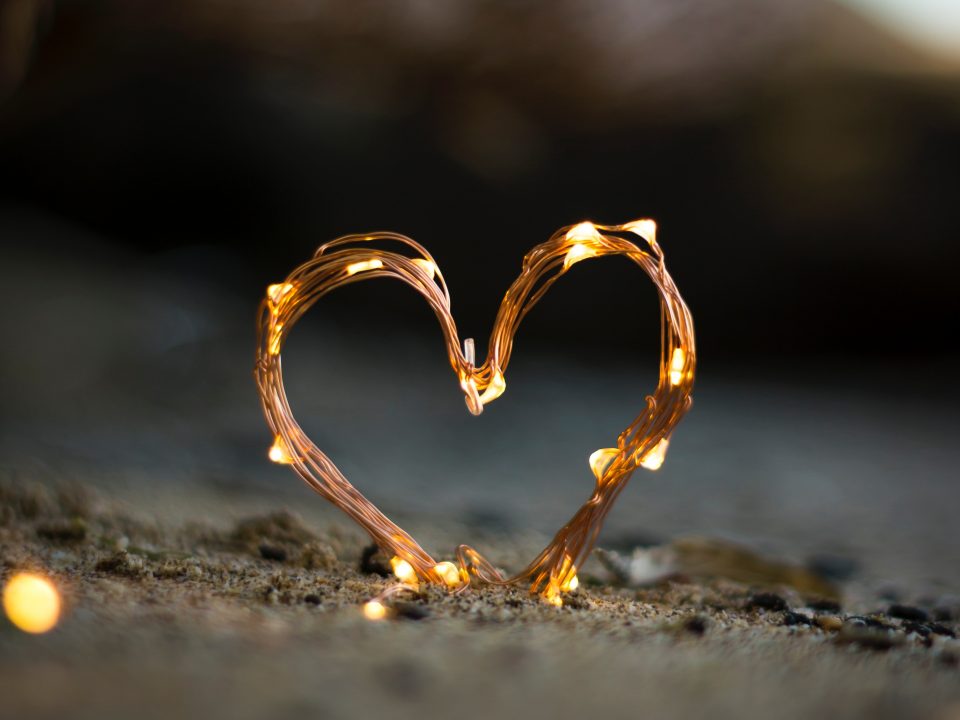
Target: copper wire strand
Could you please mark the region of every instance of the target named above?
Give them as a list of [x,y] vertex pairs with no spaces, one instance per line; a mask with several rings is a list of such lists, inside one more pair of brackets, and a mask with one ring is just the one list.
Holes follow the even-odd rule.
[[[347,284],[379,278],[396,278],[413,288],[428,302],[439,322],[451,366],[456,374],[470,412],[477,414],[504,389],[503,375],[509,365],[515,335],[524,317],[574,262],[606,256],[624,256],[640,267],[650,278],[659,292],[661,311],[661,350],[659,383],[640,414],[619,434],[612,459],[597,475],[593,493],[534,560],[520,573],[508,578],[474,549],[464,544],[455,551],[460,578],[452,588],[462,592],[472,580],[500,584],[530,581],[530,590],[557,604],[592,550],[605,517],[637,467],[648,457],[661,456],[672,431],[690,407],[696,359],[693,319],[667,270],[652,221],[646,220],[611,226],[584,224],[564,227],[524,256],[521,273],[506,292],[499,309],[483,363],[476,367],[465,355],[451,311],[450,294],[437,264],[423,246],[406,236],[390,232],[343,236],[321,246],[312,258],[295,269],[284,282],[271,286],[259,309],[255,378],[268,425],[275,439],[270,458],[289,465],[309,486],[356,521],[382,550],[410,564],[418,580],[444,584],[436,561],[407,533],[390,520],[348,481],[334,463],[312,442],[294,418],[284,389],[280,350],[294,324],[322,296]],[[378,247],[387,242],[399,243],[410,255]],[[644,249],[620,235],[638,234],[645,242]]]

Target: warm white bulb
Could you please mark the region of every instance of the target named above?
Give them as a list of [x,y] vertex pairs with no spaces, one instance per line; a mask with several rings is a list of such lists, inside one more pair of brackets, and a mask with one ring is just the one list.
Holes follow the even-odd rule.
[[289,452],[286,444],[282,437],[278,435],[268,452],[268,458],[275,463],[280,464],[292,464],[293,458]]
[[461,584],[462,580],[459,568],[454,563],[447,561],[443,561],[434,565],[434,569],[443,580],[446,585],[450,587],[455,587]]
[[619,448],[603,448],[595,451],[589,457],[588,462],[593,473],[599,482],[610,462],[619,454]]
[[391,564],[394,574],[402,583],[409,584],[417,584],[417,575],[412,565],[407,561],[398,557],[391,558]]
[[652,245],[656,245],[656,239],[657,227],[656,222],[650,219],[640,219],[624,224],[622,227],[626,230],[630,231],[636,234],[646,240]]
[[480,400],[484,405],[498,398],[505,391],[506,383],[502,373],[499,368],[495,369],[490,382],[483,392],[480,396]]
[[411,261],[419,267],[432,279],[436,276],[437,269],[435,264],[431,260],[423,258],[415,258]]
[[378,621],[384,619],[387,614],[387,608],[380,602],[376,600],[371,600],[364,604],[363,609],[364,616],[369,620],[374,621]]
[[654,448],[644,455],[640,462],[640,465],[650,470],[656,470],[660,468],[664,461],[669,442],[666,438],[662,438]]
[[383,262],[378,259],[371,259],[373,260],[361,261],[347,265],[346,270],[348,276],[351,276],[357,273],[371,270],[383,268]]
[[591,257],[596,256],[596,250],[582,243],[576,243],[569,248],[563,262],[563,269],[566,270],[574,264],[584,259]]

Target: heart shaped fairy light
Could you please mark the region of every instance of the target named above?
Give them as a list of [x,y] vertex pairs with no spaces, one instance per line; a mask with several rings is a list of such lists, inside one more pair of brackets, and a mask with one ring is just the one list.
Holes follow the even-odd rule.
[[[476,366],[473,339],[460,342],[450,308],[450,295],[440,271],[430,254],[419,244],[406,236],[388,232],[344,236],[322,245],[312,258],[295,269],[284,282],[269,286],[259,312],[257,357],[255,375],[264,411],[275,440],[267,455],[276,463],[289,464],[308,485],[360,524],[384,552],[391,556],[394,573],[405,586],[412,587],[425,580],[462,591],[473,580],[502,584],[529,580],[531,590],[553,604],[562,606],[562,593],[577,587],[577,572],[592,549],[607,513],[638,465],[655,471],[663,463],[672,430],[690,407],[695,367],[695,344],[692,316],[665,267],[663,252],[657,242],[655,221],[643,219],[609,227],[586,222],[563,228],[525,255],[520,275],[505,294],[496,319],[484,363]],[[377,278],[397,278],[413,288],[429,303],[440,323],[450,361],[470,412],[476,415],[506,390],[504,375],[511,356],[513,340],[522,319],[558,279],[579,261],[611,255],[625,256],[643,269],[658,289],[661,303],[661,351],[659,383],[640,414],[617,438],[616,447],[595,450],[588,459],[596,482],[593,494],[545,548],[521,573],[507,579],[475,550],[462,544],[456,552],[456,562],[434,560],[413,538],[384,515],[351,484],[333,462],[308,437],[293,417],[284,389],[280,355],[285,340],[296,321],[322,296],[347,284]],[[384,607],[378,601],[367,608],[369,617],[383,616]],[[398,245],[397,251],[381,249],[388,242]],[[642,248],[630,239],[633,235],[646,242]]]

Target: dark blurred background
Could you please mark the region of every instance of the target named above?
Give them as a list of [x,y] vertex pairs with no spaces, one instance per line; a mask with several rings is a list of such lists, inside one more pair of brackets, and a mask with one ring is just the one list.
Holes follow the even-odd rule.
[[[948,0],[776,0],[561,0],[557,2],[321,2],[316,0],[147,2],[4,0],[0,6],[0,292],[4,303],[0,432],[3,472],[14,477],[71,477],[105,487],[136,506],[178,517],[279,500],[307,508],[319,505],[288,471],[265,462],[266,435],[251,377],[254,311],[266,285],[280,280],[324,241],[344,233],[387,228],[413,236],[433,252],[451,288],[460,335],[476,337],[481,353],[501,296],[518,271],[522,254],[563,224],[655,217],[672,273],[695,315],[700,362],[696,402],[660,475],[639,477],[615,511],[604,539],[611,543],[694,532],[733,537],[783,555],[851,557],[872,582],[919,582],[960,590],[957,520],[957,229],[960,224],[960,9]],[[658,305],[647,279],[617,259],[581,264],[553,290],[522,328],[505,395],[478,420],[467,416],[428,308],[397,283],[361,283],[325,300],[302,322],[285,352],[288,388],[301,421],[357,485],[418,529],[442,514],[480,534],[501,528],[551,530],[570,514],[591,488],[585,456],[611,441],[639,409],[656,379]]]

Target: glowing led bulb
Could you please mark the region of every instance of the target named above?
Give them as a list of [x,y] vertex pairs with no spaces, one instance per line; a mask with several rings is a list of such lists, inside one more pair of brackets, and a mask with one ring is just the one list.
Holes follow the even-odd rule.
[[443,580],[446,585],[450,587],[455,587],[461,584],[462,580],[459,569],[454,563],[447,561],[442,561],[434,566],[434,569]]
[[593,473],[599,482],[604,472],[610,463],[619,453],[619,448],[603,448],[595,451],[589,457],[588,462]]
[[655,447],[644,455],[640,462],[640,465],[650,470],[656,470],[660,468],[664,462],[666,453],[669,443],[668,439],[663,437]]
[[505,391],[506,385],[504,377],[499,368],[495,368],[493,375],[489,384],[480,396],[481,403],[486,404],[498,398]]
[[371,259],[373,260],[362,261],[350,264],[346,266],[346,272],[349,277],[357,273],[371,270],[383,268],[383,262],[378,259]]
[[683,376],[683,371],[686,361],[685,351],[681,348],[676,348],[673,352],[671,360],[670,380],[672,385],[676,386],[682,382]]
[[411,261],[419,267],[432,279],[436,276],[437,269],[435,264],[428,259],[422,258],[415,258]]
[[561,585],[562,590],[570,592],[576,590],[579,586],[579,581],[577,575],[573,574],[566,582]]
[[384,619],[387,614],[387,608],[380,602],[376,600],[370,600],[364,604],[363,609],[364,616],[369,620],[374,621],[378,621]]
[[10,621],[22,631],[33,634],[45,633],[55,627],[60,616],[61,604],[60,596],[56,588],[48,579],[29,573],[19,573],[9,580],[3,592],[3,607]]
[[563,600],[560,594],[559,590],[556,586],[552,586],[546,590],[543,596],[548,603],[556,607],[563,607]]
[[648,241],[652,245],[656,244],[657,225],[652,219],[640,219],[623,224],[623,228],[634,233]]
[[581,243],[575,243],[568,251],[563,262],[563,269],[566,270],[574,264],[586,258],[596,256],[596,250]]
[[395,576],[404,584],[418,584],[416,572],[409,562],[398,557],[391,558],[391,565]]
[[280,283],[269,285],[267,289],[267,295],[271,303],[275,306],[279,305],[284,296],[290,293],[294,288],[293,284],[289,283]]
[[285,442],[281,436],[277,435],[273,444],[268,451],[268,458],[275,463],[280,464],[292,464],[293,458],[289,451]]
[[[277,322],[273,322],[270,327],[270,338],[268,351],[271,355],[275,355],[279,354],[282,336],[283,323]],[[276,317],[275,315],[271,319],[275,321]]]
[[572,242],[591,242],[598,241],[602,238],[593,223],[586,221],[572,227],[566,234],[566,240]]

